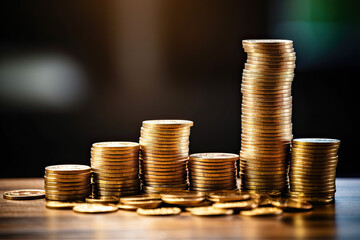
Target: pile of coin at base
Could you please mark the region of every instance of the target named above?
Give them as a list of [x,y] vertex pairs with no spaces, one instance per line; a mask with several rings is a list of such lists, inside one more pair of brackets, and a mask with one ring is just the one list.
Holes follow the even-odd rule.
[[290,167],[289,177],[290,181],[290,196],[296,197],[300,197],[310,202],[317,203],[328,203],[333,201],[336,188],[335,184],[336,170],[338,159],[337,152],[340,144],[340,140],[334,139],[310,138],[293,139],[292,145]]
[[295,61],[295,53],[293,47],[293,42],[289,40],[272,40],[243,40],[243,46],[247,55],[247,60],[243,73],[241,89],[242,95],[242,113],[241,120],[242,126],[240,160],[240,167],[241,185],[242,189],[251,190],[261,193],[272,192],[276,192],[281,193],[287,189],[287,170],[290,145],[292,138],[292,104],[291,87],[294,75]]
[[188,175],[187,166],[189,151],[189,143],[190,127],[193,126],[193,122],[185,120],[149,120],[147,121],[143,121],[140,135],[140,147],[141,151],[140,162],[140,173],[142,186],[142,190],[147,193],[159,193],[165,191],[169,191],[182,190],[188,188]]
[[44,184],[45,190],[45,196],[47,200],[62,201],[83,201],[91,192],[91,187],[90,183],[91,175],[91,169],[89,166],[83,165],[63,164],[65,165],[57,165],[49,166],[45,168]]
[[93,144],[91,150],[91,165],[93,172],[93,176],[94,188],[93,193],[95,197],[105,198],[110,197],[117,197],[138,194],[140,190],[140,185],[138,172],[139,170],[139,144],[134,142],[128,142],[118,141],[116,142],[101,142]]
[[236,167],[236,162],[239,158],[239,155],[235,154],[227,153],[198,153],[196,154],[191,154],[189,158],[189,169],[190,185],[190,189],[196,191],[204,192],[220,190],[230,190],[237,189],[236,174],[237,174]]

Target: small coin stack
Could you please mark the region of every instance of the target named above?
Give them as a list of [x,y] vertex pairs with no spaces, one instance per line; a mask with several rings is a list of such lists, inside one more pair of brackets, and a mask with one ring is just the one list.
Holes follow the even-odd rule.
[[94,193],[95,197],[103,198],[112,197],[118,197],[138,194],[140,190],[139,171],[139,143],[131,142],[115,141],[117,142],[101,142],[93,144],[91,150],[91,166],[93,171]]
[[196,154],[191,154],[189,160],[190,188],[191,190],[204,192],[220,190],[228,190],[237,189],[236,176],[236,162],[239,158],[239,155],[235,154],[225,153],[198,153]]
[[193,122],[186,120],[146,120],[148,121],[143,121],[140,135],[140,147],[141,151],[140,162],[140,173],[142,185],[142,190],[147,193],[158,193],[168,191],[182,190],[188,188],[188,175],[187,166],[189,151],[189,143],[190,127],[193,126]]
[[338,159],[337,152],[340,144],[340,140],[334,139],[310,138],[293,139],[292,145],[290,167],[289,177],[290,181],[290,196],[303,198],[305,200],[314,203],[329,203],[333,201],[336,189],[335,182],[336,170]]
[[249,190],[260,193],[279,193],[287,189],[287,170],[290,145],[292,138],[292,106],[291,85],[293,80],[295,64],[295,53],[293,47],[293,42],[289,40],[272,40],[243,40],[243,46],[248,55],[243,73],[241,89],[242,95],[242,126],[240,160],[240,167],[241,185],[242,189]]
[[91,192],[90,182],[91,174],[91,169],[89,166],[83,165],[63,164],[65,165],[57,165],[49,166],[45,168],[44,184],[45,188],[45,196],[47,200],[64,201],[71,201],[84,200]]

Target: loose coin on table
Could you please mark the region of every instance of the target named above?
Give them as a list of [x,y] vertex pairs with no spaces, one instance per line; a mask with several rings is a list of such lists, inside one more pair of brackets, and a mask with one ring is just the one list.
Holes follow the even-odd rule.
[[240,215],[247,216],[266,216],[281,215],[283,212],[284,211],[279,208],[273,207],[259,207],[261,208],[257,208],[250,210],[241,211],[240,214]]
[[23,189],[19,190],[15,190],[4,192],[3,197],[4,199],[13,200],[27,200],[40,199],[45,197],[45,192],[44,190],[36,189]]
[[75,206],[84,202],[80,201],[70,202],[62,201],[57,201],[47,200],[45,206],[47,207],[45,208],[56,209],[71,209]]
[[139,215],[148,216],[162,216],[177,215],[181,213],[181,209],[176,207],[161,207],[163,208],[149,209],[144,209],[140,208],[136,211]]
[[229,215],[233,214],[233,210],[229,209],[216,208],[211,206],[209,207],[197,207],[189,208],[185,209],[188,210],[192,215],[197,216],[218,216]]
[[82,213],[106,213],[118,211],[118,207],[116,205],[112,205],[108,204],[107,205],[103,204],[93,203],[82,203],[84,204],[79,204],[73,207],[73,211],[75,212]]

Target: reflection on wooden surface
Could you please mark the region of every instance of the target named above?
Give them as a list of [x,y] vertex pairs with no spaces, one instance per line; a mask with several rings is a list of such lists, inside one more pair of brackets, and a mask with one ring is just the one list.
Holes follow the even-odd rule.
[[[60,239],[64,238],[77,239],[85,238],[90,239],[124,238],[139,239],[189,239],[193,238],[210,239],[250,238],[255,239],[286,239],[293,238],[300,239],[319,238],[323,239],[346,238],[355,238],[360,236],[360,188],[360,179],[339,179],[337,185],[336,204],[316,206],[312,212],[292,213],[286,213],[280,216],[272,217],[248,217],[237,215],[222,217],[198,217],[192,216],[188,213],[183,213],[179,216],[161,217],[147,217],[137,216],[135,212],[119,211],[115,213],[90,215],[74,213],[70,210],[51,210],[45,208],[44,199],[23,201],[0,200],[0,238],[9,239]],[[0,184],[0,193],[9,190],[25,188],[43,188],[43,179],[1,179]]]

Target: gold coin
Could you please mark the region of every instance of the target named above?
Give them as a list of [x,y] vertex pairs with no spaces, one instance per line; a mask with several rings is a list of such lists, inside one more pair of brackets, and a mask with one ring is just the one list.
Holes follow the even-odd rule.
[[119,209],[131,211],[135,211],[139,208],[138,207],[124,204],[119,203],[118,205],[117,203],[117,206]]
[[84,202],[80,201],[75,201],[71,202],[63,201],[58,201],[46,200],[45,206],[47,207],[45,208],[56,209],[71,209],[75,206]]
[[45,173],[45,175],[44,176],[51,179],[60,179],[77,180],[82,180],[87,181],[85,180],[91,177],[91,172],[88,173],[72,175],[73,174],[59,174]]
[[139,147],[139,144],[135,142],[116,141],[115,141],[113,142],[100,142],[92,144],[92,148],[97,149],[115,150],[119,150],[119,149],[123,150],[128,149],[133,149]]
[[292,40],[280,39],[248,39],[246,40],[242,40],[242,44],[247,45],[259,45],[268,47],[269,46],[281,46],[279,47],[290,45],[292,46],[293,45],[293,41]]
[[108,204],[109,205],[94,203],[82,203],[84,204],[79,204],[73,207],[73,211],[79,213],[104,213],[115,212],[119,209],[118,208],[116,205],[112,205]]
[[214,202],[229,202],[238,201],[249,200],[251,197],[251,195],[247,193],[235,192],[229,191],[231,192],[223,191],[215,191],[217,192],[212,192],[207,194],[209,200],[213,201]]
[[44,176],[44,181],[47,183],[70,183],[79,184],[81,183],[87,185],[85,184],[89,184],[90,180],[90,177],[86,178],[56,178],[52,178]]
[[142,195],[138,195],[125,197],[120,198],[120,202],[126,204],[129,202],[140,201],[144,201],[159,200],[161,199],[161,195],[157,194],[140,194]]
[[98,198],[88,197],[84,200],[88,203],[95,203],[104,204],[113,203],[117,203],[119,202],[119,198],[112,196],[108,196],[110,197],[102,197]]
[[176,198],[172,197],[171,198],[163,197],[162,198],[163,201],[168,204],[171,204],[185,207],[196,206],[203,202],[205,200],[205,196],[201,197],[196,197],[192,198],[188,197],[184,198],[180,197]]
[[118,155],[133,154],[137,154],[140,148],[140,147],[135,148],[137,149],[127,150],[109,150],[97,149],[91,148],[91,151],[89,151],[93,154],[104,155],[102,154],[114,155]]
[[187,208],[188,212],[189,210],[191,214],[195,216],[218,216],[229,215],[233,214],[233,210],[216,208],[212,207],[195,207],[191,208]]
[[64,164],[60,165],[56,165],[48,166],[45,168],[45,172],[49,173],[60,174],[73,174],[90,172],[91,170],[91,168],[90,167],[85,165],[67,164]]
[[65,186],[50,185],[46,185],[44,186],[46,190],[51,190],[62,191],[77,190],[81,191],[82,190],[88,189],[92,186],[89,184],[85,185],[73,186],[67,186],[63,187]]
[[45,197],[45,192],[44,190],[36,189],[23,189],[19,190],[15,190],[4,192],[3,197],[4,199],[13,200],[27,200],[40,199]]
[[149,216],[164,216],[173,215],[177,215],[181,213],[181,209],[176,207],[161,207],[163,208],[147,209],[138,208],[136,212],[140,215]]
[[189,127],[193,126],[193,122],[188,120],[175,120],[171,119],[173,120],[146,120],[142,122],[142,126],[152,128],[156,127],[161,128],[172,128],[185,127]]
[[283,212],[284,211],[279,208],[273,207],[264,207],[260,208],[256,208],[251,210],[242,211],[241,210],[240,215],[247,216],[266,216],[277,215],[281,215]]
[[162,202],[161,200],[145,200],[141,201],[126,201],[126,205],[134,206],[135,207],[145,209],[154,209],[159,207]]
[[88,194],[76,195],[52,195],[46,194],[45,196],[47,200],[64,201],[72,201],[79,200],[83,201]]
[[227,209],[237,209],[246,210],[256,208],[258,205],[255,201],[251,200],[246,200],[244,201],[224,202],[221,202],[215,203],[212,205],[214,208]]
[[100,154],[92,152],[91,154],[91,158],[96,159],[126,159],[133,158],[131,159],[138,158],[136,157],[140,154],[138,152],[134,153],[122,154]]
[[78,190],[52,190],[46,189],[46,194],[53,195],[67,195],[84,194],[89,194],[91,190],[90,187],[88,189]]

